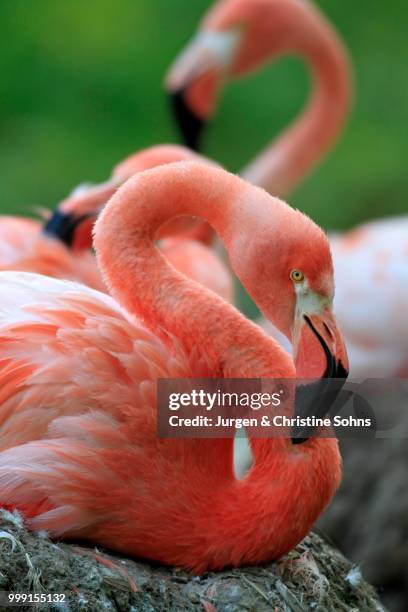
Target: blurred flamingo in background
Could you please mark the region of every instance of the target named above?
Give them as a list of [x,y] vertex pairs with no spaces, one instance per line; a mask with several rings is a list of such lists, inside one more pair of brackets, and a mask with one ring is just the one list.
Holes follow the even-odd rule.
[[[98,215],[108,200],[125,181],[136,173],[161,165],[179,161],[198,161],[211,165],[217,165],[208,159],[180,145],[163,144],[150,147],[132,154],[114,167],[111,178],[106,182],[75,191],[71,196],[61,202],[45,225],[45,232],[62,241],[68,247],[76,252],[80,252],[92,246],[92,230]],[[158,231],[157,237],[160,238],[160,249],[166,257],[177,269],[193,279],[209,288],[228,301],[233,301],[233,281],[227,267],[213,250],[206,245],[211,244],[214,234],[213,230],[206,222],[194,220],[190,218],[179,218],[173,220]]]
[[[156,430],[155,390],[157,377],[295,377],[295,368],[305,376],[347,376],[347,356],[331,310],[333,295],[332,263],[327,237],[309,218],[259,189],[218,168],[188,161],[162,166],[134,176],[115,193],[96,224],[95,243],[99,266],[113,298],[81,285],[26,273],[0,273],[2,300],[0,311],[0,378],[1,384],[0,405],[0,502],[23,512],[31,529],[45,530],[53,537],[80,538],[129,554],[188,568],[198,572],[279,558],[302,539],[334,494],[340,479],[340,458],[336,439],[313,438],[301,443],[282,438],[250,440],[256,463],[245,479],[237,482],[232,469],[232,439],[157,439]],[[192,215],[206,218],[223,238],[235,271],[263,312],[295,343],[295,363],[272,338],[221,298],[178,273],[155,247],[157,228],[176,215]]]
[[[0,270],[15,270],[36,272],[53,277],[79,281],[98,290],[106,291],[94,257],[89,250],[92,245],[92,228],[100,210],[123,182],[135,173],[158,165],[175,161],[194,160],[210,164],[212,162],[182,146],[174,145],[158,145],[133,154],[116,166],[110,181],[97,185],[84,185],[74,190],[70,196],[59,205],[45,224],[43,232],[39,221],[14,217],[0,217]],[[161,250],[175,267],[191,278],[203,284],[231,302],[233,298],[233,283],[228,269],[219,257],[204,244],[212,241],[213,231],[207,223],[189,220],[176,220],[162,230],[162,235],[169,236],[161,241]]]
[[80,253],[74,253],[61,242],[43,233],[41,221],[22,217],[0,216],[0,270],[14,270],[34,272],[55,277],[78,281],[102,291],[104,286],[99,273],[96,267],[93,255],[88,250]]
[[[315,82],[310,101],[301,116],[260,155],[241,172],[243,177],[277,195],[288,194],[331,147],[343,126],[350,107],[351,79],[348,55],[338,35],[320,11],[307,0],[220,0],[209,11],[203,20],[198,33],[176,60],[167,75],[166,86],[172,96],[174,113],[184,138],[191,146],[198,147],[203,127],[215,110],[218,93],[223,82],[250,72],[266,62],[288,53],[300,55],[310,67]],[[349,347],[351,374],[355,377],[400,375],[408,371],[408,338],[402,313],[408,311],[408,273],[406,241],[408,216],[366,224],[345,234],[331,237],[337,287],[335,308]],[[286,344],[267,320],[262,325]]]
[[220,87],[226,80],[241,76],[285,54],[295,54],[304,58],[311,70],[314,80],[312,96],[301,116],[259,156],[239,173],[247,180],[264,188],[274,195],[284,195],[291,191],[333,145],[344,124],[350,107],[351,81],[349,58],[343,43],[324,15],[307,0],[220,0],[208,11],[201,24],[199,32],[175,61],[166,77],[166,87],[172,97],[174,114],[187,144],[199,149],[201,131],[215,110]]
[[406,316],[408,312],[408,215],[367,222],[344,234],[330,236],[331,249],[335,268],[336,288],[335,309],[347,342],[353,377],[408,377],[408,329]]
[[[211,160],[181,145],[167,144],[153,145],[130,155],[114,167],[110,178],[105,182],[97,184],[87,183],[80,184],[65,200],[61,201],[45,224],[45,232],[61,241],[74,250],[89,249],[92,244],[92,229],[97,217],[103,206],[123,183],[134,174],[160,165],[177,161],[198,161],[215,165]],[[207,223],[201,221],[195,223],[191,220],[174,220],[167,227],[165,231],[160,230],[157,235],[183,232],[183,238],[192,238],[204,243],[211,243],[213,232]]]

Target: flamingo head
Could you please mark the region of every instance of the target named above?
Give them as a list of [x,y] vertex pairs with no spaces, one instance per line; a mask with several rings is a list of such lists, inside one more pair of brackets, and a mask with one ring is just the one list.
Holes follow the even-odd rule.
[[[47,220],[43,229],[46,234],[60,240],[68,247],[73,250],[89,249],[92,245],[92,231],[94,223],[104,206],[122,183],[135,174],[160,165],[181,161],[198,161],[206,165],[217,166],[219,165],[181,145],[162,144],[152,146],[132,154],[115,166],[110,179],[100,184],[83,184],[78,187],[65,199],[60,203]],[[191,226],[191,220],[171,220],[159,234],[157,238],[170,236],[186,230]]]
[[[332,257],[327,236],[311,219],[299,211],[294,210],[277,198],[273,198],[261,189],[257,189],[257,205],[262,200],[262,206],[253,207],[250,198],[246,198],[244,193],[239,202],[240,216],[239,226],[235,227],[227,238],[232,266],[253,299],[267,319],[274,323],[292,342],[297,373],[298,377],[306,379],[331,378],[346,378],[348,373],[348,360],[344,342],[333,313],[334,286]],[[276,223],[276,212],[279,219]]]
[[199,31],[176,59],[166,76],[166,88],[171,97],[173,113],[187,145],[194,149],[199,149],[202,130],[214,112],[220,87],[228,78],[241,75],[259,66],[267,60],[272,61],[287,52],[296,51],[300,40],[304,40],[309,29],[310,13],[314,13],[313,7],[302,0],[220,0],[205,16]]

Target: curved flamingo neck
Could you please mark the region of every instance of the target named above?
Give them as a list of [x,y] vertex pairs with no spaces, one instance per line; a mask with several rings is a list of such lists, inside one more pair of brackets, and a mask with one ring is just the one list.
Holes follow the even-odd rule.
[[292,44],[284,51],[293,52],[302,56],[311,69],[314,85],[312,96],[301,116],[252,162],[240,173],[245,179],[264,188],[274,195],[283,195],[294,189],[300,181],[318,162],[323,155],[330,149],[344,124],[351,103],[351,77],[348,55],[342,42],[327,20],[311,6],[305,22],[305,14],[298,17],[299,32],[292,40]]
[[[131,155],[126,159],[114,167],[112,174],[112,179],[116,181],[118,186],[135,174],[139,172],[165,164],[183,161],[196,161],[215,166],[219,164],[182,145],[168,144],[162,144],[160,145],[155,145]],[[157,237],[160,238],[169,236],[183,240],[195,240],[209,246],[213,243],[214,233],[209,224],[202,221],[196,223],[190,219],[179,220],[170,223],[159,232]]]
[[292,361],[276,342],[264,334],[258,327],[240,315],[236,309],[214,294],[185,277],[168,264],[154,244],[156,234],[161,225],[174,216],[181,215],[204,216],[218,232],[228,248],[233,224],[240,222],[236,205],[246,185],[242,180],[217,169],[189,162],[163,166],[133,177],[116,193],[106,208],[96,226],[95,243],[99,264],[108,287],[119,303],[157,331],[162,330],[173,335],[180,341],[187,352],[196,351],[207,361],[212,375],[228,377],[291,377],[295,375]]
[[[150,327],[175,335],[187,352],[196,350],[195,358],[207,360],[211,376],[238,377],[295,377],[294,367],[290,358],[277,343],[220,298],[184,277],[169,265],[154,245],[155,235],[159,227],[173,215],[200,215],[205,210],[207,220],[215,227],[228,249],[235,234],[251,224],[245,202],[256,193],[262,211],[262,195],[271,200],[267,194],[220,170],[191,163],[179,163],[147,171],[130,179],[114,196],[96,223],[95,244],[99,264],[106,282],[114,296],[129,312],[143,318]],[[232,439],[206,440],[182,440],[189,476],[200,492],[193,500],[185,488],[178,497],[189,510],[192,521],[207,534],[208,542],[223,542],[219,550],[205,551],[209,555],[215,554],[214,567],[242,563],[240,550],[246,550],[249,536],[254,541],[253,556],[245,557],[247,562],[256,563],[264,558],[265,546],[272,558],[277,558],[293,547],[307,532],[336,489],[339,479],[339,457],[335,440],[314,440],[303,449],[292,446],[289,440],[251,440],[255,463],[248,475],[241,482],[235,479],[232,468]],[[279,222],[280,206],[277,200],[276,222]],[[208,512],[209,495],[212,500],[212,510]],[[236,557],[231,558],[231,550],[237,550]]]

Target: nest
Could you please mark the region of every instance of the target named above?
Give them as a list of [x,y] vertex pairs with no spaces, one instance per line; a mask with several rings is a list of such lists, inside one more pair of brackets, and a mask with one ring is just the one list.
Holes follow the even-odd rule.
[[66,593],[66,604],[38,604],[4,609],[33,610],[105,611],[148,612],[168,611],[233,612],[243,611],[264,612],[303,612],[309,610],[317,612],[352,611],[379,612],[384,610],[371,586],[364,581],[358,568],[354,567],[335,549],[313,533],[306,538],[289,554],[279,562],[260,567],[246,567],[195,577],[179,569],[169,568],[123,558],[92,548],[50,541],[45,533],[31,533],[26,530],[20,515],[0,510],[0,591],[24,592],[53,594]]

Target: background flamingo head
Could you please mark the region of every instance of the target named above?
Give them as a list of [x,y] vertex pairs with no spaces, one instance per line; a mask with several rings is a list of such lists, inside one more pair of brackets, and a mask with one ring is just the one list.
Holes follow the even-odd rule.
[[308,40],[311,45],[316,44],[316,24],[320,24],[324,18],[307,0],[222,0],[211,9],[204,18],[197,34],[176,59],[166,76],[166,87],[172,98],[173,111],[187,145],[195,149],[199,148],[202,129],[214,112],[220,87],[227,78],[241,75],[260,66],[267,61],[273,61],[283,54],[291,52],[304,53]]
[[[180,145],[164,144],[150,147],[132,154],[115,166],[110,179],[100,184],[79,185],[67,198],[60,202],[44,226],[45,233],[59,240],[74,251],[89,249],[92,245],[92,228],[99,214],[104,206],[116,191],[120,185],[133,175],[139,172],[161,165],[178,161],[199,161],[205,164],[217,166],[216,163]],[[165,237],[187,230],[192,224],[191,220],[181,219],[170,222],[163,230],[158,237]]]

